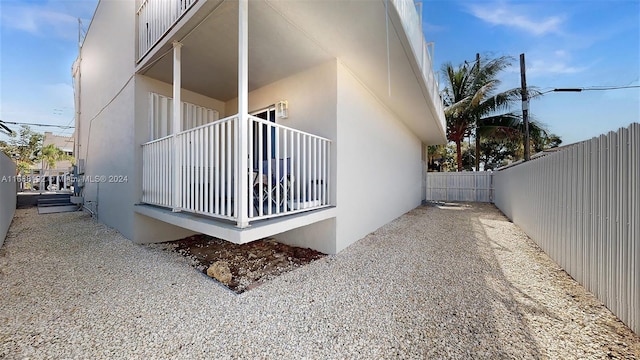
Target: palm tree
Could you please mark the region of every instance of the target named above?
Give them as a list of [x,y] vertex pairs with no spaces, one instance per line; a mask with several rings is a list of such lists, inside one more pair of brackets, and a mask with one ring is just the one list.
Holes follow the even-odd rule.
[[56,147],[52,143],[43,147],[41,151],[42,169],[50,169],[55,168],[57,162],[59,161],[72,160],[73,158],[60,149]]
[[[488,129],[481,129],[486,124],[513,124],[518,122],[521,117],[518,113],[510,111],[511,106],[521,100],[521,91],[519,87],[496,93],[501,83],[497,78],[500,72],[510,66],[513,58],[504,56],[493,59],[487,59],[470,64],[466,62],[456,68],[450,63],[445,63],[442,69],[445,79],[446,86],[442,95],[445,106],[445,113],[447,124],[447,139],[456,143],[458,172],[462,170],[462,159],[461,144],[464,138],[471,135],[475,131],[476,142],[481,132],[490,133]],[[531,96],[538,94],[537,90],[530,90]]]
[[[500,121],[497,120],[480,122],[479,131],[479,136],[483,137],[482,146],[483,157],[485,164],[485,169],[499,166],[501,161],[506,159],[517,160],[522,159],[524,155],[524,126],[521,119],[504,120]],[[533,120],[529,122],[530,145],[534,152],[539,152],[549,148],[556,147],[563,142],[559,136],[551,133],[539,122]],[[487,166],[487,161],[492,164]]]

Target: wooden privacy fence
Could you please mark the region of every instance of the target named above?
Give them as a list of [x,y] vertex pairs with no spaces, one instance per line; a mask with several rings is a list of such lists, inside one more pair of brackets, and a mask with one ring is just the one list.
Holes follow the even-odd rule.
[[494,179],[494,202],[500,210],[527,233],[540,247],[575,279],[593,293],[615,314],[634,331],[640,333],[640,124],[634,123],[629,127],[572,146],[568,148],[514,167],[495,172]]
[[428,172],[426,178],[426,201],[460,201],[483,202],[492,202],[493,193],[492,182],[492,172]]

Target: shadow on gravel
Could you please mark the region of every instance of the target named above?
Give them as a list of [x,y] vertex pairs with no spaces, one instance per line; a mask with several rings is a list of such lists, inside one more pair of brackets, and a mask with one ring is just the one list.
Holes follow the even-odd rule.
[[[447,344],[466,350],[466,355],[475,358],[541,358],[542,354],[532,332],[523,316],[524,311],[549,312],[544,306],[531,298],[532,305],[522,306],[512,294],[519,290],[513,286],[505,276],[493,249],[498,246],[488,235],[479,220],[486,212],[476,204],[454,204],[446,203],[425,207],[426,211],[441,212],[436,217],[441,216],[452,220],[443,222],[430,238],[436,250],[426,260],[443,269],[434,279],[436,287],[428,299],[436,319],[447,319],[447,323],[439,325],[443,331],[452,332],[457,344]],[[497,251],[507,251],[502,246]]]

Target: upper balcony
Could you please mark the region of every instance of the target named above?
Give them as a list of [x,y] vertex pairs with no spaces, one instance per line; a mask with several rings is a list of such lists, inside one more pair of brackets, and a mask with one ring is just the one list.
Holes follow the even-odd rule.
[[[285,1],[258,0],[249,2],[249,57],[250,91],[335,58],[344,65],[426,144],[445,143],[446,122],[429,51],[423,35],[420,17],[412,0],[370,1]],[[137,71],[167,83],[171,83],[170,53],[172,41],[180,41],[188,53],[183,62],[185,69],[183,87],[226,102],[237,95],[235,77],[237,58],[237,2],[217,0],[143,0],[137,14],[138,34],[138,60]]]
[[422,25],[421,18],[416,9],[415,3],[411,0],[391,0],[396,9],[400,17],[405,33],[408,38],[414,56],[420,68],[424,80],[430,94],[438,116],[440,120],[442,128],[446,129],[446,120],[444,114],[444,108],[442,100],[439,94],[439,85],[434,74],[433,65],[431,54],[428,49],[428,44],[425,40],[424,34],[422,30]]
[[144,57],[171,29],[182,17],[198,0],[143,0],[137,11],[138,41],[138,48],[137,57],[138,61]]

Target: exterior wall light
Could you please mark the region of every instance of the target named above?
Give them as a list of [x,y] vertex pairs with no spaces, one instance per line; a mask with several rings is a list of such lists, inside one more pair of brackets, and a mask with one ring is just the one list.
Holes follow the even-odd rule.
[[284,100],[283,101],[279,101],[276,105],[276,111],[278,118],[284,119],[288,118],[288,101]]

